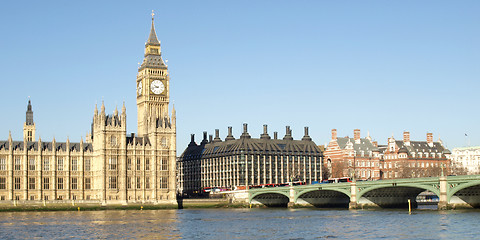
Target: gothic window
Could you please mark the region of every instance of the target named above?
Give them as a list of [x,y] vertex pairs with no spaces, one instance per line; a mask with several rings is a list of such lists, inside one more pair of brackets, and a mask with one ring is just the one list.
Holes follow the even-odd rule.
[[63,171],[64,169],[64,162],[62,157],[61,157],[57,159],[57,170],[59,171]]
[[20,177],[15,177],[14,180],[14,188],[17,190],[19,190],[21,185],[21,181]]
[[131,189],[131,181],[132,181],[131,177],[127,177],[127,189]]
[[35,189],[35,178],[29,178],[29,189]]
[[35,169],[35,160],[36,159],[33,158],[29,159],[29,169],[30,171],[34,171]]
[[71,189],[75,190],[78,189],[78,184],[77,179],[76,177],[72,177],[71,180]]
[[161,140],[162,147],[166,148],[168,145],[167,144],[167,140],[164,136]]
[[145,182],[145,188],[148,189],[150,188],[150,178],[148,177],[146,177]]
[[139,189],[141,188],[141,177],[137,177],[136,180],[136,188]]
[[91,189],[91,178],[85,178],[84,181],[85,185],[84,188],[87,189]]
[[136,170],[139,171],[141,170],[141,162],[140,158],[137,158],[136,163]]
[[109,179],[109,189],[116,189],[117,187],[117,177],[115,176],[110,176]]
[[117,168],[117,161],[116,157],[112,156],[109,159],[109,170],[116,170]]
[[72,157],[71,160],[71,171],[78,171],[78,162],[77,157]]
[[165,170],[164,171],[168,170],[168,159],[164,157],[163,159],[162,157],[162,161],[161,163],[162,165],[161,170]]
[[6,170],[6,159],[5,158],[1,158],[0,161],[0,170]]
[[0,177],[0,189],[6,189],[6,178],[4,177]]
[[167,177],[160,177],[160,188],[165,189],[167,188]]
[[43,180],[43,189],[44,189],[48,190],[50,185],[50,181],[48,180],[51,180],[47,177],[44,177]]
[[146,158],[145,163],[145,170],[150,170],[150,159],[148,158]]
[[116,137],[115,136],[111,136],[111,137],[110,141],[112,146],[115,146],[116,144]]
[[64,179],[60,177],[61,178],[57,178],[57,189],[62,190],[63,190],[63,188],[64,184],[63,186],[64,181],[63,181]]
[[132,163],[131,158],[127,158],[127,170],[131,170],[131,167]]
[[43,163],[43,170],[45,171],[49,171],[50,169],[50,165],[49,158],[45,157],[44,156]]
[[85,158],[84,163],[84,167],[85,171],[90,171],[91,169],[91,159],[89,158]]

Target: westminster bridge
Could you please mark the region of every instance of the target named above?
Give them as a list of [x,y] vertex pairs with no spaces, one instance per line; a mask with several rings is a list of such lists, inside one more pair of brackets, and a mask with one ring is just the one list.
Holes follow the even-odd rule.
[[438,209],[446,209],[463,207],[474,208],[480,208],[480,175],[467,175],[463,176],[448,176],[421,178],[395,179],[389,180],[367,181],[303,185],[294,186],[248,189],[248,203],[254,205],[260,205],[280,207],[306,206],[323,207],[349,207],[350,209],[374,207],[389,208],[403,208],[408,207],[409,199],[413,207],[417,207],[416,197],[421,193],[428,190],[438,196],[439,200],[438,205]]

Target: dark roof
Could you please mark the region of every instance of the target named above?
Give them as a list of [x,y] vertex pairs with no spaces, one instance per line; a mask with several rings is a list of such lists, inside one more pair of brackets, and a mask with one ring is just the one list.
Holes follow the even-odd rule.
[[322,156],[322,152],[314,142],[309,140],[298,140],[266,139],[267,138],[257,139],[245,137],[240,138],[231,140],[211,142],[198,145],[191,142],[179,158],[182,160],[187,160],[198,159],[202,157],[217,156],[222,156],[240,153],[241,152],[250,153],[273,154],[292,154]]
[[126,144],[128,145],[132,145],[135,139],[135,141],[136,145],[145,146],[150,146],[151,144],[148,137],[137,137],[132,134],[131,136],[127,136],[126,139]]
[[436,153],[434,154],[441,153],[443,156],[442,155],[443,158],[445,153],[444,152],[446,149],[442,144],[441,142],[433,142],[431,146],[425,141],[410,141],[410,144],[405,144],[405,142],[401,140],[396,140],[395,142],[397,146],[401,149],[403,148],[407,150],[409,154],[414,153],[416,154],[421,153]]
[[367,156],[374,152],[380,152],[379,148],[374,145],[373,144],[371,140],[367,138],[360,138],[360,142],[358,143],[355,142],[354,138],[342,137],[338,138],[337,139],[337,143],[341,149],[345,149],[349,143],[353,145],[353,149],[356,153],[356,155],[361,155],[361,154],[363,150],[364,155]]
[[[14,150],[24,150],[25,146],[23,141],[12,141],[12,146]],[[26,149],[28,150],[32,150],[37,151],[39,147],[38,142],[39,141],[34,141],[36,142],[26,142]],[[66,142],[56,142],[55,145],[55,151],[62,150],[62,151],[66,151],[67,146]],[[47,150],[51,151],[53,146],[53,142],[42,142],[41,145],[41,149],[43,150]],[[78,143],[70,142],[70,151],[81,151],[80,144],[81,143]],[[8,150],[10,146],[8,141],[0,141],[0,150],[4,150],[2,149]],[[91,152],[93,149],[92,144],[88,143],[83,143],[83,150]]]
[[106,127],[108,125],[121,126],[121,124],[120,117],[117,115],[107,115],[105,119],[105,123]]

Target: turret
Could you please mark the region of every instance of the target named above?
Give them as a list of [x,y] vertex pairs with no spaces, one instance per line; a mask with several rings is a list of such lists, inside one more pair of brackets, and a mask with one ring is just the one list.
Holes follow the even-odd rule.
[[34,141],[35,139],[35,131],[36,129],[35,124],[33,120],[33,114],[32,107],[30,99],[28,102],[26,114],[26,120],[24,124],[23,131],[24,140],[25,142],[30,141]]

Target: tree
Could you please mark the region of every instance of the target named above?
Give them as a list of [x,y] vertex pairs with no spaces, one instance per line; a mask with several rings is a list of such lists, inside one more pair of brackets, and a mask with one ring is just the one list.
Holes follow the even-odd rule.
[[454,162],[456,163],[452,163],[451,168],[450,167],[448,175],[468,175],[468,170],[460,163]]
[[410,178],[415,177],[415,172],[416,172],[414,167],[411,167],[410,161],[404,160],[400,162],[399,161],[398,170],[398,178]]
[[347,167],[345,161],[346,160],[334,160],[336,161],[332,161],[331,168],[331,177],[336,178],[345,177],[345,174],[349,174],[345,172],[347,172]]

